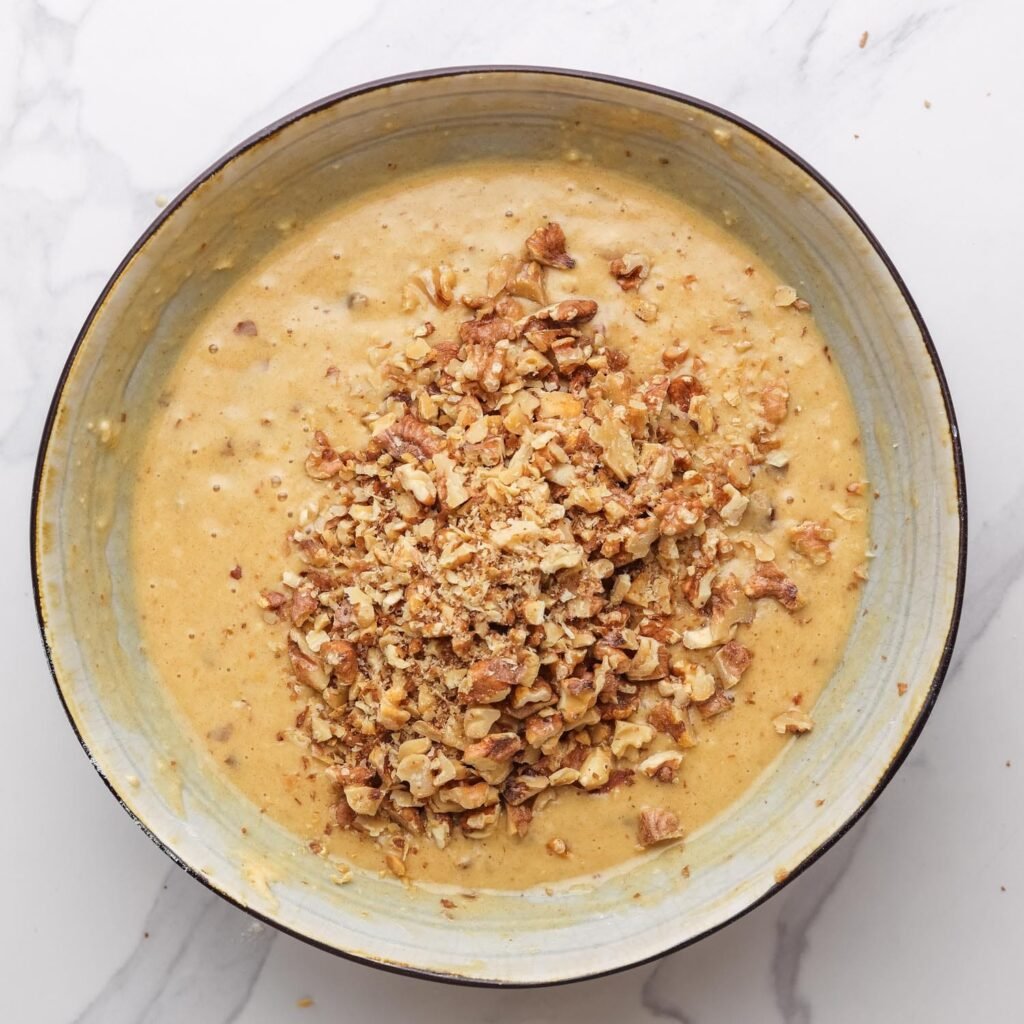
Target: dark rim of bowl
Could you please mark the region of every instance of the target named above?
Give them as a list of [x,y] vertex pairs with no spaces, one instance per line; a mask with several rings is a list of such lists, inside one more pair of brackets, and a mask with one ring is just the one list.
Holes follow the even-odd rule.
[[[196,177],[166,206],[138,239],[110,277],[85,320],[63,367],[45,422],[33,480],[30,541],[34,600],[45,653],[61,704],[86,755],[114,797],[136,824],[171,860],[207,888],[261,922],[320,949],[356,962],[410,977],[476,987],[525,988],[561,985],[602,977],[647,964],[678,951],[714,933],[763,904],[811,866],[849,832],[887,786],[915,744],[933,708],[950,662],[962,613],[967,557],[967,507],[965,470],[958,426],[949,388],[936,349],[916,303],[882,245],[849,203],[819,171],[773,136],[730,111],[675,90],[596,72],[528,65],[483,65],[430,69],[387,77],[342,90],[295,110],[253,134]],[[484,74],[540,74],[598,82],[663,97],[723,119],[756,136],[802,170],[838,204],[870,244],[892,278],[915,321],[941,391],[950,433],[956,486],[959,527],[958,567],[953,611],[938,667],[916,718],[879,781],[851,816],[782,880],[730,918],[656,954],[599,971],[549,981],[525,982],[466,978],[437,971],[385,961],[342,950],[286,926],[240,902],[186,862],[131,810],[97,763],[80,732],[63,694],[49,643],[43,602],[37,535],[42,474],[64,387],[79,349],[107,297],[132,259],[192,192],[243,153],[300,119],[324,110],[348,98],[415,81]]]

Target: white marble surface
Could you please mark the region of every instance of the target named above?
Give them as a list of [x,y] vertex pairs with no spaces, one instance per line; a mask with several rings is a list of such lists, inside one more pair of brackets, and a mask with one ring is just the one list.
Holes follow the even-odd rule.
[[[935,3],[930,0],[693,0],[687,3],[521,0],[516,6],[415,0],[249,1],[1,0],[0,15],[0,541],[4,707],[0,765],[2,899],[0,1020],[11,1022],[280,1022],[284,1021],[703,1022],[1022,1021],[1024,1014],[1019,972],[1024,936],[1024,681],[1018,649],[1024,612],[1024,458],[1020,453],[1024,345],[1020,330],[1024,78],[1019,50],[1024,8],[1013,0]],[[601,70],[671,86],[729,107],[781,137],[825,173],[864,215],[901,269],[934,334],[957,403],[969,470],[972,558],[964,621],[952,671],[924,737],[880,802],[839,846],[774,900],[715,936],[654,966],[567,988],[519,993],[460,989],[396,977],[347,963],[257,925],[182,874],[133,826],[89,767],[59,707],[36,634],[27,555],[30,479],[46,406],[71,342],[108,273],[156,212],[156,197],[172,194],[231,144],[295,106],[359,81],[417,68],[475,62],[550,63]]]

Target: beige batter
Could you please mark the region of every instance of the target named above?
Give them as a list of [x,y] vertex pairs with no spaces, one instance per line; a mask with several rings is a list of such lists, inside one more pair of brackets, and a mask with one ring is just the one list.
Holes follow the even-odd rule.
[[[356,447],[366,440],[358,417],[377,401],[376,367],[428,317],[443,337],[454,335],[465,309],[402,311],[402,289],[410,274],[444,260],[458,271],[457,291],[480,292],[488,268],[502,252],[519,252],[524,238],[547,217],[561,222],[578,267],[558,278],[558,293],[596,298],[610,343],[629,351],[634,369],[656,371],[664,346],[683,341],[708,364],[703,374],[719,395],[743,374],[770,364],[791,388],[790,415],[779,433],[792,460],[785,473],[764,473],[778,516],[766,539],[808,603],[795,615],[766,600],[742,638],[755,657],[737,692],[735,709],[705,723],[673,786],[647,780],[601,795],[566,792],[536,817],[527,838],[456,839],[443,851],[420,839],[407,864],[410,877],[470,886],[520,887],[604,870],[636,855],[636,816],[645,803],[671,807],[690,833],[713,818],[745,791],[787,742],[771,725],[796,694],[809,709],[841,653],[860,598],[854,572],[865,560],[867,499],[847,493],[847,484],[865,479],[857,423],[847,390],[811,317],[773,303],[779,280],[736,240],[682,203],[625,178],[577,165],[460,167],[457,174],[404,182],[290,230],[278,250],[209,311],[182,352],[148,429],[134,495],[132,554],[145,651],[220,771],[252,802],[306,841],[323,840],[333,794],[285,733],[301,706],[290,696],[280,625],[265,622],[255,602],[260,588],[274,585],[292,558],[284,538],[317,489],[302,468],[315,429],[327,428],[336,447]],[[654,266],[641,294],[659,306],[658,322],[646,326],[633,315],[637,296],[622,291],[608,272],[608,260],[630,250],[648,253]],[[783,531],[803,519],[826,521],[836,532],[831,563],[817,568],[790,551]],[[325,843],[330,855],[376,870],[380,851],[362,835],[334,830]],[[552,857],[544,846],[554,836],[569,840],[571,857]],[[236,331],[241,321],[251,321],[257,333]]]

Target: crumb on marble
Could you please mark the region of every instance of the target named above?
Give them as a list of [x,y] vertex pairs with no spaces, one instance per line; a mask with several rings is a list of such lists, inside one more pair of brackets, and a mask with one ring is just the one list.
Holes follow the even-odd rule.
[[897,682],[897,689],[899,696],[905,695],[908,689],[908,684],[904,682]]
[[864,49],[866,47],[869,37],[869,32],[866,30],[862,32],[862,33],[859,39],[858,45],[860,49]]

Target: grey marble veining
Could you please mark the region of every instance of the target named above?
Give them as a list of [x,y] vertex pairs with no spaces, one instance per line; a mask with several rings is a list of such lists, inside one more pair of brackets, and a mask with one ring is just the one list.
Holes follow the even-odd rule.
[[[1024,461],[1018,453],[1024,359],[1015,310],[1024,199],[1018,181],[1024,146],[1018,129],[1024,94],[1017,43],[1024,31],[1024,9],[1003,0],[943,4],[908,0],[766,0],[762,3],[522,1],[513,12],[460,0],[442,5],[403,0],[283,5],[113,0],[9,0],[0,6],[0,503],[1,589],[7,709],[0,792],[4,817],[1,1021],[265,1023],[274,1021],[737,1022],[1016,1021],[1024,1014],[1015,978],[1024,936],[1024,781],[1024,674],[1019,653],[1024,605]],[[34,626],[26,552],[31,465],[49,398],[71,342],[107,275],[167,197],[242,136],[301,103],[360,81],[415,68],[477,62],[555,63],[650,80],[726,105],[776,134],[827,174],[863,214],[901,268],[931,328],[957,403],[968,466],[972,557],[961,637],[945,691],[917,748],[882,799],[838,846],[771,901],[694,947],[622,975],[563,988],[519,993],[451,988],[384,974],[330,956],[256,924],[170,865],[120,812],[81,754],[51,688]]]
[[75,1018],[75,1024],[173,1024],[184,1019],[235,1021],[243,1011],[276,935],[273,930],[247,917],[193,881],[183,872],[172,866],[143,925],[142,937],[124,964],[111,977],[81,1015]]

